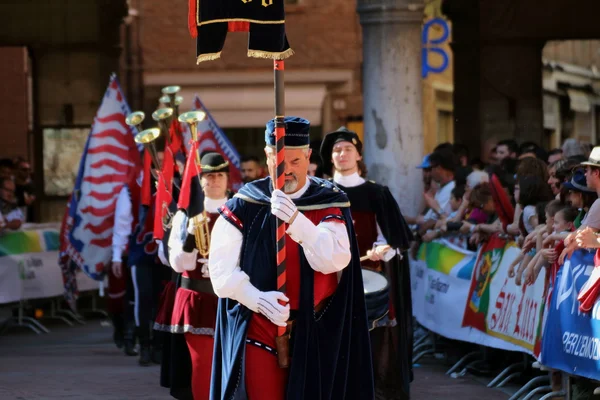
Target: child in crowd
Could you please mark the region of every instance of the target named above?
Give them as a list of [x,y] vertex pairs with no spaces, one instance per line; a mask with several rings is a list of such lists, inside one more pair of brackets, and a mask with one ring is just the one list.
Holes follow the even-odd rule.
[[470,235],[469,244],[472,246],[476,246],[485,235],[496,232],[498,227],[493,223],[496,219],[496,208],[489,183],[482,183],[475,186],[470,194],[468,211],[465,216],[465,220],[461,223],[460,232],[466,235]]
[[421,239],[425,242],[429,242],[441,236],[448,231],[447,224],[456,219],[460,218],[460,214],[463,204],[466,203],[465,186],[459,185],[454,188],[451,193],[450,203],[451,212],[448,217],[437,221],[434,229],[427,232]]
[[[547,202],[543,210],[543,216],[539,206],[537,212],[537,220],[540,221],[540,220],[546,222],[538,225],[534,231],[527,235],[523,241],[523,244],[521,252],[517,258],[510,264],[508,271],[508,276],[511,278],[516,277],[516,283],[521,284],[521,277],[524,270],[535,253],[539,241],[542,240],[553,231],[554,218],[557,212],[561,210],[564,206],[557,200]],[[519,268],[515,275],[515,269],[518,264]]]
[[554,266],[558,267],[557,259],[564,247],[563,238],[575,229],[574,223],[580,211],[574,207],[566,206],[556,213],[553,223],[553,232],[540,244],[543,247],[545,243],[548,248],[544,248],[532,259],[523,275],[525,283],[533,284],[537,279],[542,267],[552,266],[551,274],[547,275],[548,282],[550,275],[554,276],[557,271]]

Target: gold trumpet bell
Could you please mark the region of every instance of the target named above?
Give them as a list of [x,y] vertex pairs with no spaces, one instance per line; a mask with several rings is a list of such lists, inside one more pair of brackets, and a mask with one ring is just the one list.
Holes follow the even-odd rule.
[[163,95],[165,96],[160,97],[159,102],[166,106],[169,106],[171,101],[170,97],[167,95]]
[[171,85],[173,86],[167,86],[161,89],[161,92],[166,95],[170,95],[168,96],[174,95],[180,91],[181,89],[181,87],[176,85]]
[[129,114],[126,118],[125,123],[129,126],[135,127],[139,130],[137,131],[142,131],[141,126],[141,124],[145,118],[145,113],[141,111],[137,111]]
[[155,121],[160,122],[172,117],[173,113],[173,109],[168,107],[164,107],[166,108],[161,108],[152,113],[152,117]]
[[182,114],[178,117],[179,122],[191,124],[196,124],[201,121],[206,117],[206,113],[202,111],[189,111]]
[[157,121],[160,129],[163,133],[165,137],[167,143],[170,144],[171,140],[169,130],[174,112],[173,108],[161,108],[157,110],[152,114],[152,118]]
[[143,145],[153,143],[160,135],[160,130],[157,128],[152,128],[141,131],[139,134],[135,135],[134,141],[139,144]]
[[139,144],[142,144],[149,153],[155,168],[159,170],[161,169],[161,164],[158,158],[158,154],[155,141],[159,138],[160,134],[160,128],[151,128],[142,131],[135,136],[134,141]]

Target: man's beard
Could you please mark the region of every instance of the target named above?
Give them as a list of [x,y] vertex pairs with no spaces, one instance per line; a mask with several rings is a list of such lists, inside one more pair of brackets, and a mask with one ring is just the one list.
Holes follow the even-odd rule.
[[284,193],[292,193],[296,191],[297,190],[298,182],[296,175],[292,173],[286,176],[290,176],[294,179],[292,180],[286,180],[283,189]]

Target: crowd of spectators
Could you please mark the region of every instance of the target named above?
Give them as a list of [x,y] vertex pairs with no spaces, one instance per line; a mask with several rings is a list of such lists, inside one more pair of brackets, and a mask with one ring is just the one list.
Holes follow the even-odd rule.
[[[500,141],[489,156],[490,163],[485,164],[478,159],[469,160],[464,147],[447,143],[439,145],[432,154],[427,155],[418,167],[422,170],[424,187],[422,212],[414,218],[407,218],[418,234],[412,250],[414,257],[421,243],[442,238],[457,246],[475,250],[493,235],[499,235],[516,241],[521,251],[509,268],[508,276],[519,286],[532,285],[540,278],[542,269],[546,269],[544,286],[555,277],[567,257],[578,249],[596,251],[600,246],[600,147],[593,147],[568,138],[561,148],[547,151],[533,142],[519,144],[513,140]],[[589,311],[596,300],[597,291],[589,290],[589,298],[579,295],[580,309]],[[593,390],[596,384],[578,377],[573,387]]]
[[0,159],[0,233],[6,229],[13,230],[17,230],[26,222],[32,222],[34,218],[35,189],[32,177],[32,173],[31,164],[24,158],[19,157],[14,159],[8,158],[4,158]]

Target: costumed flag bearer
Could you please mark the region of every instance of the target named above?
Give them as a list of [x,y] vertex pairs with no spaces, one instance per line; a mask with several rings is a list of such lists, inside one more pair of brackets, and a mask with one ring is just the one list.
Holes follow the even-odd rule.
[[[165,283],[159,299],[158,308],[154,325],[154,333],[162,343],[160,385],[168,389],[172,397],[179,400],[193,400],[191,389],[191,362],[189,352],[184,337],[173,329],[171,322],[176,294],[181,282],[181,274],[171,269],[171,280]],[[182,178],[178,171],[184,171],[185,155],[179,153],[177,162],[178,166],[174,172],[172,189],[173,193],[171,203],[165,216],[164,234],[162,239],[155,238],[158,248],[158,257],[163,265],[170,268],[168,243],[172,234],[173,218],[178,209],[178,201],[180,196],[179,189],[182,184]]]
[[[209,255],[210,233],[219,215],[218,211],[229,199],[228,190],[229,163],[218,153],[210,152],[203,155],[201,159],[201,184],[204,194],[203,211],[194,212],[192,207],[198,208],[196,202],[200,200],[192,196],[187,211],[188,218],[183,211],[178,211],[173,220],[173,229],[169,244],[170,263],[173,269],[182,274],[181,285],[177,291],[171,322],[172,332],[184,334],[191,358],[192,371],[191,383],[194,400],[205,400],[209,398],[214,341],[213,339],[218,299],[214,293],[209,277],[208,263]],[[200,222],[197,218],[202,218],[205,222]],[[190,157],[190,163],[195,161]]]
[[[212,232],[209,271],[215,293],[220,297],[215,334],[215,347],[211,387],[211,399],[358,399],[373,399],[373,382],[367,322],[359,257],[347,196],[327,181],[307,177],[310,153],[309,144],[309,121],[295,117],[285,117],[285,185],[283,191],[273,189],[276,162],[275,145],[275,120],[267,122],[265,150],[270,176],[247,184],[222,207]],[[278,217],[287,224],[286,246],[287,256],[287,288],[285,294],[277,291],[276,256],[276,226]],[[288,322],[292,325],[289,347],[276,347],[277,326],[285,327]],[[278,357],[291,357],[289,369],[279,368]]]
[[170,270],[161,264],[158,254],[158,245],[154,238],[154,231],[156,196],[156,180],[153,175],[160,176],[160,167],[164,161],[164,151],[157,151],[157,165],[151,173],[151,162],[148,149],[144,151],[144,169],[139,206],[138,221],[130,241],[128,264],[130,270],[132,283],[128,288],[128,297],[134,304],[133,313],[140,345],[140,365],[147,366],[153,363],[160,364],[161,360],[162,344],[158,335],[153,335],[152,330],[164,281],[170,279]]
[[[388,281],[389,291],[382,290],[371,296],[367,293],[367,305],[375,381],[376,399],[409,399],[409,384],[412,380],[412,310],[410,272],[406,257],[401,254],[409,248],[412,235],[395,200],[387,187],[363,179],[367,172],[361,156],[362,144],[357,134],[341,127],[338,131],[327,134],[323,140],[320,151],[326,173],[333,171],[333,182],[348,195],[360,254],[365,254],[369,257],[362,265],[363,269],[382,273]],[[370,288],[365,279],[365,292]]]

